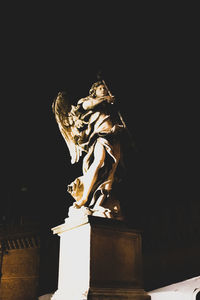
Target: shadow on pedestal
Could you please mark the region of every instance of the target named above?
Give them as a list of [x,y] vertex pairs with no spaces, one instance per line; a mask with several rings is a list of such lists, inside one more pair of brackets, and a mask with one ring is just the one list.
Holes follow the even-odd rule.
[[140,232],[127,227],[124,222],[116,220],[90,216],[86,216],[81,219],[77,219],[69,218],[65,219],[65,223],[52,229],[54,233],[60,236],[59,272],[58,281],[58,289],[51,300],[84,300],[88,299],[95,300],[105,299],[114,300],[114,299],[149,300],[150,296],[143,290],[142,269],[141,236]]

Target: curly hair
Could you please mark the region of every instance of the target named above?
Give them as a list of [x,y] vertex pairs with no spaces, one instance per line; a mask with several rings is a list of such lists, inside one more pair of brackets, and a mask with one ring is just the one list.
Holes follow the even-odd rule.
[[92,85],[89,91],[89,95],[91,95],[94,99],[96,96],[96,90],[98,86],[103,85],[104,85],[103,81],[101,80],[99,81],[98,81],[93,84]]

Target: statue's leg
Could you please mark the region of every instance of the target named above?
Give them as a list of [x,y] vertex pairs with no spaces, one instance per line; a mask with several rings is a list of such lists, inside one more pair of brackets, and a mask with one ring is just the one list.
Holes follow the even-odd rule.
[[89,195],[97,179],[99,169],[101,168],[105,160],[106,154],[106,152],[103,145],[97,141],[95,146],[94,149],[94,160],[87,172],[84,174],[83,179],[84,189],[82,199],[76,202],[76,206],[80,207],[84,205],[87,202],[88,198]]
[[94,209],[96,209],[103,204],[104,200],[108,197],[109,197],[109,192],[111,191],[113,182],[114,182],[114,177],[116,170],[117,167],[119,162],[120,156],[120,146],[117,142],[113,147],[113,153],[115,158],[115,162],[113,162],[112,167],[109,172],[107,179],[107,183],[104,189],[106,192],[105,194],[105,192],[99,197],[98,198],[93,208]]

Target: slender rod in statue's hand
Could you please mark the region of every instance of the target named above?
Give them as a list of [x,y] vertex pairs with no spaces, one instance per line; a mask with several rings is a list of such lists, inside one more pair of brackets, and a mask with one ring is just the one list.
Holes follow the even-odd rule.
[[[132,141],[132,143],[131,143],[134,148],[135,146],[135,144],[134,144],[132,136],[126,125],[126,124],[119,110],[118,109],[118,114],[120,119],[122,123],[124,128],[126,129],[128,134]],[[109,96],[113,98],[113,96],[107,86],[104,80],[101,80],[105,87],[109,95]]]
[[[118,113],[118,114],[121,121],[125,129],[126,128],[128,130],[126,125],[120,112],[119,110]],[[110,97],[114,97],[113,96],[107,86],[104,80],[102,80],[103,83]]]

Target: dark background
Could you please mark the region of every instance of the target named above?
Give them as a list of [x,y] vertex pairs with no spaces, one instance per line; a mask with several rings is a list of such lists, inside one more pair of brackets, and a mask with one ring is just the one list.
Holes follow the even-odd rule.
[[80,165],[71,165],[68,149],[59,131],[51,108],[52,102],[59,91],[67,90],[75,102],[81,97],[87,96],[91,84],[96,81],[96,75],[100,69],[110,89],[118,101],[121,113],[135,142],[137,151],[128,154],[129,164],[129,175],[120,187],[120,194],[126,214],[132,225],[147,232],[153,232],[159,228],[167,233],[171,223],[170,232],[176,231],[180,233],[193,224],[193,217],[196,228],[198,223],[199,209],[199,201],[196,184],[198,179],[194,176],[196,163],[195,148],[191,142],[196,139],[195,129],[196,125],[195,111],[188,97],[188,81],[184,79],[190,62],[188,32],[188,19],[186,14],[182,20],[182,7],[163,7],[139,4],[131,6],[114,3],[110,6],[106,3],[93,4],[87,7],[77,2],[70,6],[25,4],[21,5],[17,3],[2,9],[1,65],[2,77],[1,101],[2,105],[2,150],[3,179],[0,215],[2,221],[23,218],[40,220],[48,229],[62,222],[67,215],[67,207],[73,203],[66,190],[67,186],[75,177],[80,175]]

